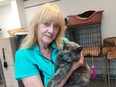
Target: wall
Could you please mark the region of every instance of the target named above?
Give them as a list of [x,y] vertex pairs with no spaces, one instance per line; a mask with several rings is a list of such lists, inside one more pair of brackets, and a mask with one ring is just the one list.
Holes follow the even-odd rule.
[[12,1],[7,4],[3,6],[0,6],[0,28],[2,28],[2,31],[0,31],[0,38],[7,37],[9,37],[10,36],[7,31],[13,29],[21,28],[22,27],[26,27],[27,25],[25,14],[24,8],[23,5],[23,1],[21,0],[10,0]]
[[[115,27],[116,23],[115,21],[116,19],[116,10],[114,10],[114,9],[116,5],[116,0],[60,0],[62,1],[54,2],[54,3],[58,5],[62,11],[62,12],[65,18],[68,15],[74,14],[72,15],[82,13],[88,10],[96,10],[96,11],[100,10],[104,10],[103,15],[102,24],[101,29],[102,27],[102,37],[103,39],[109,37],[116,36],[116,29],[115,31],[116,25]],[[41,5],[39,6],[37,6],[29,8],[25,8],[26,18],[27,18],[27,22],[29,22],[34,13]],[[37,0],[34,0],[35,2],[31,5],[40,4]],[[24,5],[25,7],[30,5],[29,3],[25,2],[24,1]],[[29,0],[32,1],[33,1],[33,0]],[[46,1],[48,0],[43,0]]]
[[[114,10],[114,9],[116,5],[116,0],[60,0],[62,1],[54,2],[54,3],[58,5],[62,11],[62,12],[65,18],[68,15],[74,14],[72,15],[82,13],[88,10],[104,10],[102,22],[102,27],[101,25],[102,31],[102,37],[103,39],[107,37],[109,37],[116,36],[116,29],[115,31],[116,25],[115,27],[116,23],[115,21],[116,19],[116,10]],[[7,31],[7,30],[18,27],[20,25],[16,24],[20,21],[21,21],[20,24],[21,27],[26,26],[26,22],[29,23],[29,22],[32,17],[34,13],[41,5],[40,6],[36,6],[36,5],[46,2],[51,1],[53,0],[29,0],[24,2],[25,12],[21,12],[21,9],[19,9],[21,5],[19,3],[18,8],[20,13],[20,19],[18,20],[14,20],[14,16],[12,15],[13,13],[12,14],[12,9],[11,5],[3,6],[5,7],[0,7],[0,28],[2,28],[4,33],[3,32],[3,36],[8,36]],[[27,8],[25,7],[29,7],[27,6],[33,6],[35,7]],[[23,1],[21,0],[15,0],[17,1]],[[24,14],[25,14],[25,15],[21,15],[21,13]],[[26,19],[25,18],[24,16],[26,15]],[[20,2],[16,2],[18,3]]]
[[10,4],[3,7],[0,7],[0,28],[2,28],[2,30],[0,34],[2,34],[1,37],[5,36],[9,36],[8,32],[7,34],[7,30],[8,30],[13,27],[13,19],[12,21],[13,18],[11,13],[12,9],[11,10],[11,5]]

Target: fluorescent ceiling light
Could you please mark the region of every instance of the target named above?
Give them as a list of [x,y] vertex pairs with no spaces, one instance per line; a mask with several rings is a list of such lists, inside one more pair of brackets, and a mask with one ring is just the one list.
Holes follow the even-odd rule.
[[2,1],[4,0],[0,0],[1,1]]

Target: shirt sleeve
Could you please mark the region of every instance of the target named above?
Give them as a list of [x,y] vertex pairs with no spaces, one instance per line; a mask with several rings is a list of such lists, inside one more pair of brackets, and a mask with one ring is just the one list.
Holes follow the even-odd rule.
[[23,50],[18,50],[15,55],[15,66],[14,64],[15,77],[17,80],[27,77],[35,75],[40,74],[38,68],[37,70],[37,66],[36,65],[32,63],[33,62],[29,60],[31,56],[27,55],[29,53],[27,53]]
[[62,41],[70,42],[70,40],[65,37],[64,38],[63,36]]

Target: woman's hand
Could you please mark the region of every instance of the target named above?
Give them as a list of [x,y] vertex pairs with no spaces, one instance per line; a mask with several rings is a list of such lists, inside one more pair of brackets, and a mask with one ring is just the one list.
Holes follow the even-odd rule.
[[[71,71],[73,71],[77,69],[78,67],[82,66],[84,62],[82,61],[84,61],[84,57],[82,56],[79,61],[73,63],[73,65],[71,69]],[[86,66],[88,70],[89,72],[90,70],[90,68],[86,62]]]
[[76,69],[82,65],[83,65],[84,61],[83,63],[84,59],[84,57],[81,57],[79,61],[73,63],[71,70],[72,71],[76,70]]
[[[79,61],[73,63],[72,68],[71,69],[63,80],[60,84],[59,87],[63,87],[65,83],[72,74],[74,71],[75,70],[81,66],[82,66],[84,62],[84,58],[85,57],[81,56]],[[86,64],[88,71],[90,71],[90,68],[87,63]]]
[[73,63],[72,68],[71,69],[63,80],[60,84],[59,87],[63,87],[65,83],[72,74],[74,70],[75,70],[79,67],[84,63],[83,60],[84,62],[84,57],[82,56],[79,61]]

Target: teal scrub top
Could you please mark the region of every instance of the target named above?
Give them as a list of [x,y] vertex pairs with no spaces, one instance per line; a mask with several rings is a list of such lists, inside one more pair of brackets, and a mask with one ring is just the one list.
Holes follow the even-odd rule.
[[[14,72],[15,70],[15,77],[18,81],[19,80],[23,78],[36,75],[40,74],[40,75],[42,78],[42,80],[45,87],[54,75],[55,73],[55,69],[56,57],[58,53],[59,50],[57,48],[55,43],[53,43],[51,44],[52,48],[51,57],[51,61],[44,57],[41,52],[39,47],[36,43],[32,48],[24,49],[20,48],[19,51],[18,49],[15,55],[15,65],[14,70],[15,68]],[[64,38],[62,39],[68,42],[70,41],[66,38]]]
[[55,66],[56,58],[58,51],[57,47],[56,47],[55,43],[52,44],[52,48],[51,57],[52,61],[49,60],[43,56],[40,50],[40,49],[36,43],[33,48],[25,49],[20,49],[16,52],[15,57],[15,77],[17,80],[27,77],[40,74],[41,73],[43,77],[42,77],[44,85],[48,85],[47,84],[53,76],[55,72]]

